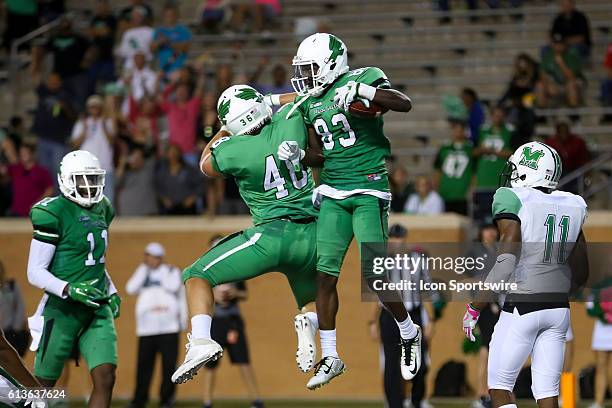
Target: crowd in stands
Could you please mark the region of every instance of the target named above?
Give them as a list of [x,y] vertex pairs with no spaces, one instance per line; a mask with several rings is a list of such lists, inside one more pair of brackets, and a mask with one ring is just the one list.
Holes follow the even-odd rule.
[[[248,82],[264,94],[291,92],[286,65],[274,64],[264,56],[251,73],[236,69],[236,65],[204,58],[188,58],[194,35],[181,21],[176,3],[165,4],[159,17],[145,0],[133,0],[121,10],[113,10],[110,0],[99,0],[86,30],[77,30],[72,19],[63,13],[62,0],[54,7],[44,7],[34,1],[7,1],[7,28],[3,37],[5,47],[33,26],[61,15],[58,26],[51,35],[32,46],[31,78],[35,85],[37,100],[30,128],[22,117],[14,116],[0,136],[0,215],[26,216],[30,205],[58,190],[54,179],[62,156],[72,149],[87,149],[96,155],[107,172],[105,194],[114,202],[118,215],[244,214],[248,212],[233,180],[206,180],[197,169],[201,149],[219,127],[215,104],[220,93],[231,84]],[[393,197],[392,211],[416,214],[435,214],[447,211],[470,215],[486,223],[499,174],[513,149],[534,138],[537,120],[534,108],[581,107],[586,82],[583,67],[601,63],[601,55],[591,55],[592,42],[588,17],[570,0],[562,0],[549,31],[550,43],[543,45],[539,59],[524,52],[516,56],[508,85],[497,101],[481,101],[475,88],[464,88],[448,103],[449,142],[441,146],[433,162],[434,173],[427,175],[410,174],[398,160],[388,161]],[[202,2],[200,28],[203,32],[266,32],[282,11],[279,0],[257,0],[236,4],[215,0]],[[572,115],[567,118],[551,118],[556,132],[545,139],[561,153],[565,175],[591,159],[585,141],[570,129],[580,116]],[[603,106],[612,106],[612,44],[605,57],[606,78],[601,83],[601,99]],[[508,7],[520,8],[522,1],[473,1],[467,1],[468,9]],[[449,2],[440,0],[436,6],[450,16]],[[611,121],[612,115],[605,115],[601,121]]]

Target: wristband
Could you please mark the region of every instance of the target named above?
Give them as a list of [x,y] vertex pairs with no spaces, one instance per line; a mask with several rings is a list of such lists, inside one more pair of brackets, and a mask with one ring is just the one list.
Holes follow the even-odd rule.
[[280,95],[278,94],[269,94],[264,97],[264,102],[269,105],[272,106],[280,106],[281,104],[280,99]]
[[374,98],[377,88],[374,87],[363,83],[359,83],[358,85],[357,92],[358,96],[359,96],[371,101]]

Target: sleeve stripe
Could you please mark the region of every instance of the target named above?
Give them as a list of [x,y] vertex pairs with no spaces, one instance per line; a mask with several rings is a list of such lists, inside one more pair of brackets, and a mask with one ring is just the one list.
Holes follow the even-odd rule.
[[499,213],[493,216],[493,221],[496,221],[502,219],[507,219],[517,221],[521,225],[521,221],[519,216],[513,213]]
[[40,235],[45,237],[58,238],[59,238],[59,234],[50,233],[44,232],[40,230],[35,229],[34,232],[35,234]]

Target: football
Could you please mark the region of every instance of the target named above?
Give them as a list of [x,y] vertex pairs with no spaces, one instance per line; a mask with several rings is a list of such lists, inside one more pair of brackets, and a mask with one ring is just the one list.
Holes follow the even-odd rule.
[[363,101],[357,100],[349,105],[349,113],[354,116],[362,118],[375,118],[380,116],[388,111],[388,109],[385,109],[378,105],[373,102],[369,102],[369,107],[366,107]]

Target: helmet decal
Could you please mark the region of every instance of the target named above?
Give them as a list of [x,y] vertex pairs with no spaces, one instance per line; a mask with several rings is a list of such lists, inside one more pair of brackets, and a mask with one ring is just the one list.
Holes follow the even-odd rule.
[[219,104],[218,113],[220,120],[224,123],[226,122],[225,118],[229,112],[231,99],[227,99],[226,101],[222,102]]
[[522,151],[522,155],[518,165],[526,166],[537,171],[538,167],[538,163],[544,155],[544,150],[538,150],[532,151],[531,146],[525,146]]
[[[238,98],[245,100],[255,99],[259,102],[263,101],[262,95],[258,93],[255,89],[251,88],[244,88],[239,90],[239,91],[235,96]],[[228,106],[229,108],[229,104],[228,102]]]
[[331,52],[329,59],[329,61],[335,61],[338,57],[342,55],[344,51],[345,51],[342,42],[335,36],[330,34],[329,39],[329,48]]

